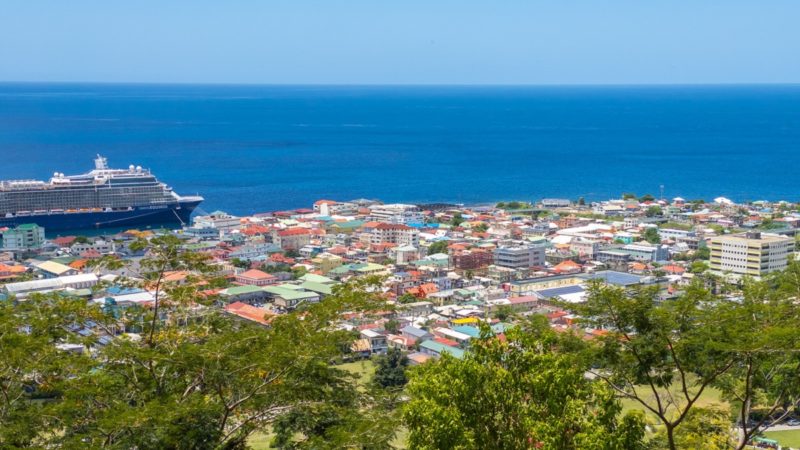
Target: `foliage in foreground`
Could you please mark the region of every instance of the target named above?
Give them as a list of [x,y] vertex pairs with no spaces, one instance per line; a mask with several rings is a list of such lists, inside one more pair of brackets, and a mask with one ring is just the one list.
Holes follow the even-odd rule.
[[445,355],[436,363],[424,365],[415,369],[408,388],[411,399],[404,409],[404,419],[410,431],[409,446],[414,449],[523,449],[531,448],[554,449],[643,449],[644,426],[640,414],[627,414],[621,417],[619,404],[610,389],[585,377],[586,368],[576,354],[564,350],[578,343],[562,341],[547,328],[546,322],[531,323],[533,329],[509,331],[507,340],[496,339],[485,328],[483,337],[472,344],[472,350],[462,361]]

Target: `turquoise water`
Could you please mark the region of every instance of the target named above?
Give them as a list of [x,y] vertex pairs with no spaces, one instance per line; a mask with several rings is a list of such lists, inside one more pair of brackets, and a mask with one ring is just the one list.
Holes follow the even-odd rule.
[[55,171],[74,173],[90,170],[95,153],[106,155],[113,166],[143,165],[182,194],[200,194],[207,197],[202,209],[248,213],[309,206],[315,199],[379,198],[386,201],[420,201],[485,202],[507,199],[536,200],[546,196],[603,199],[625,192],[657,194],[662,183],[666,197],[711,198],[722,195],[738,200],[775,199],[800,200],[797,171],[800,166],[800,86],[548,87],[329,87],[18,84],[0,84],[0,178],[47,178]]

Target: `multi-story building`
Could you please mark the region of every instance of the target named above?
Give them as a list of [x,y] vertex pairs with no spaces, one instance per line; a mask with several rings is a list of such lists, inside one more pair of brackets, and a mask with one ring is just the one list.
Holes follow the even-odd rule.
[[790,237],[754,232],[740,234],[715,237],[710,240],[710,269],[715,272],[759,277],[769,273],[786,269],[789,255],[794,249],[794,240]]
[[274,232],[273,237],[273,242],[284,250],[298,250],[311,242],[311,231],[306,228],[290,228]]
[[35,224],[23,224],[2,233],[3,246],[4,250],[19,251],[40,249],[45,241],[45,229]]
[[656,262],[667,261],[669,258],[669,251],[667,245],[628,244],[623,247],[619,250],[630,255],[630,259],[638,261],[651,262]]
[[370,244],[377,244],[388,243],[395,244],[399,246],[410,246],[419,247],[419,232],[414,228],[402,224],[386,223],[380,223],[372,231],[370,239]]
[[533,267],[545,265],[545,246],[541,245],[524,243],[513,243],[509,245],[498,246],[494,251],[494,264],[498,266],[514,269],[525,269]]
[[218,230],[227,231],[233,230],[239,228],[241,225],[241,219],[221,211],[216,211],[206,216],[199,216],[195,217],[193,222],[195,227],[204,228],[214,228]]
[[421,223],[425,220],[418,206],[413,205],[401,204],[387,204],[385,205],[375,205],[370,207],[370,220],[395,224]]
[[470,250],[466,250],[458,251],[451,255],[451,263],[456,269],[465,270],[471,270],[483,268],[493,263],[494,261],[494,256],[492,252],[482,249],[474,249]]

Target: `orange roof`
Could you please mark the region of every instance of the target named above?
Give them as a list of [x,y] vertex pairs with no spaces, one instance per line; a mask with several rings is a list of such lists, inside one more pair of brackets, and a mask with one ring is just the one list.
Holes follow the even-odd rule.
[[322,199],[317,201],[313,204],[316,206],[319,206],[323,204],[335,204],[339,202],[332,200],[328,200]]
[[251,279],[258,280],[272,279],[276,277],[270,274],[257,269],[250,269],[238,275],[238,276]]
[[234,302],[224,307],[225,311],[242,318],[266,325],[270,323],[271,319],[275,314],[268,309],[255,307],[242,302]]
[[[87,259],[78,259],[68,264],[68,266],[77,270],[82,270],[86,265],[88,261]],[[0,272],[2,272],[2,268],[0,268]]]
[[677,265],[671,264],[669,265],[663,266],[662,268],[665,272],[680,275],[678,274],[682,274],[685,272],[685,268],[682,267]]
[[19,273],[23,273],[27,270],[24,266],[16,265],[8,265],[0,263],[0,271],[5,272]]
[[187,271],[172,271],[164,273],[163,281],[167,282],[174,281],[183,281],[191,274]]
[[558,272],[562,272],[580,270],[582,266],[579,264],[571,260],[565,260],[554,267],[554,271]]

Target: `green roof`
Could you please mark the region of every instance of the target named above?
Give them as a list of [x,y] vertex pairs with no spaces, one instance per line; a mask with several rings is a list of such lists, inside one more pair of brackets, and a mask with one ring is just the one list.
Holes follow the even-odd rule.
[[300,300],[310,298],[318,297],[317,293],[305,291],[298,290],[294,290],[289,288],[278,286],[268,286],[263,288],[264,291],[280,297],[286,300]]
[[331,227],[344,228],[352,229],[360,227],[364,224],[364,222],[359,220],[351,220],[353,221],[339,222],[335,222],[331,224]]
[[323,284],[335,284],[336,281],[324,276],[310,273],[307,273],[299,278],[299,280]]
[[222,293],[223,295],[227,295],[231,296],[240,295],[257,292],[259,291],[263,291],[262,287],[247,285],[242,286],[236,286],[226,289]]
[[369,272],[383,270],[385,269],[385,266],[379,264],[373,263],[368,263],[360,265],[360,267],[353,269],[358,272]]
[[329,295],[332,293],[332,288],[330,285],[309,281],[301,283],[300,287],[309,291],[310,291],[322,294]]
[[452,356],[458,359],[463,359],[465,353],[464,350],[457,348],[448,346],[432,340],[426,340],[420,344],[420,347],[428,349],[441,355],[443,353],[448,353]]

